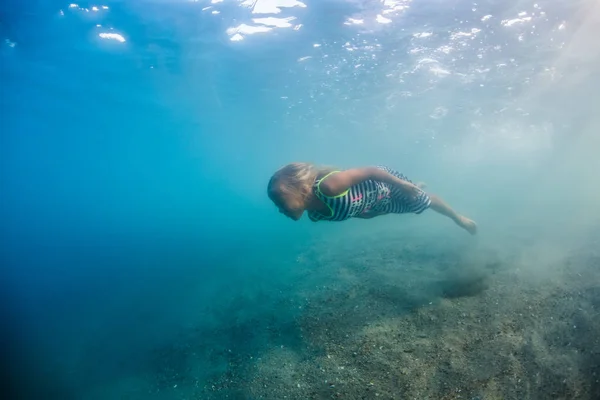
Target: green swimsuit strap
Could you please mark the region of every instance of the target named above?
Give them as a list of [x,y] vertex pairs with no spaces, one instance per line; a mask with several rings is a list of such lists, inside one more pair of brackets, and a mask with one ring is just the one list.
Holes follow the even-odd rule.
[[317,186],[318,195],[328,198],[332,199],[342,197],[346,195],[348,193],[349,189],[335,196],[328,196],[321,192],[320,186],[321,182],[331,175],[337,173],[338,173],[342,171],[331,171],[318,181]]

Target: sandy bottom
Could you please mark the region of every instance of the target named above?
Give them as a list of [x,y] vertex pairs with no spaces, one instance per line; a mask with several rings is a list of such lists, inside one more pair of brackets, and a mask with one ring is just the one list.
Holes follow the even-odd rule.
[[[233,298],[228,306],[213,305],[213,325],[188,332],[179,342],[154,353],[150,388],[123,398],[234,399],[463,399],[476,400],[511,399],[600,399],[600,246],[590,246],[567,253],[559,252],[550,244],[543,248],[515,238],[509,249],[486,249],[466,241],[434,245],[421,239],[394,238],[388,235],[384,241],[373,237],[370,241],[316,244],[295,259],[296,282],[279,290],[276,296],[249,286],[247,293]],[[245,308],[262,305],[264,309],[258,314],[245,314]]]

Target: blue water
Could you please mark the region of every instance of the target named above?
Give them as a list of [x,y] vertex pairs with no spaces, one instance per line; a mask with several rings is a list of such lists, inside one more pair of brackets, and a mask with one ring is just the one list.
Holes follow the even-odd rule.
[[[593,74],[599,57],[590,40],[598,10],[587,2],[481,1],[260,0],[256,1],[108,1],[72,4],[54,1],[2,2],[0,26],[0,194],[3,330],[7,350],[4,370],[21,398],[50,399],[191,398],[193,383],[179,383],[182,392],[162,390],[155,372],[173,368],[173,374],[194,376],[200,387],[229,369],[227,358],[208,354],[216,348],[260,356],[268,347],[283,345],[302,350],[304,343],[296,324],[303,311],[290,300],[308,296],[305,289],[329,283],[326,266],[315,262],[310,275],[296,266],[315,244],[335,237],[349,247],[361,246],[355,236],[397,227],[390,220],[321,224],[287,221],[268,200],[265,187],[271,174],[284,163],[301,160],[346,167],[385,163],[428,185],[480,224],[480,236],[471,239],[447,221],[431,214],[405,218],[406,240],[451,240],[445,246],[506,248],[501,239],[552,233],[573,243],[595,231],[599,223],[597,163],[590,150],[598,143],[594,131],[599,79]],[[194,336],[207,353],[186,361],[168,356]],[[240,385],[234,392],[240,398],[251,398]],[[268,326],[277,326],[279,334],[270,336]],[[174,378],[163,384],[171,388],[179,382]],[[555,210],[577,210],[568,216]]]

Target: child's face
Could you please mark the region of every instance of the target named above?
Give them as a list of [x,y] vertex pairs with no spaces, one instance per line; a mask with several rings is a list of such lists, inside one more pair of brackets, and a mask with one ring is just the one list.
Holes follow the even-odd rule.
[[296,221],[301,218],[305,210],[304,204],[298,201],[298,199],[288,196],[282,193],[277,200],[273,199],[274,203],[278,207],[280,212],[286,216]]

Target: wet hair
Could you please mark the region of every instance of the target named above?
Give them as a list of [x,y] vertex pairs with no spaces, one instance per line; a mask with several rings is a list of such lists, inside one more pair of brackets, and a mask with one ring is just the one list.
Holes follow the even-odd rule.
[[288,164],[276,171],[271,178],[268,184],[268,196],[274,203],[280,206],[283,205],[283,195],[296,199],[300,202],[304,202],[312,191],[312,187],[316,179],[336,169],[329,167],[320,167],[310,163],[302,163],[298,162]]

